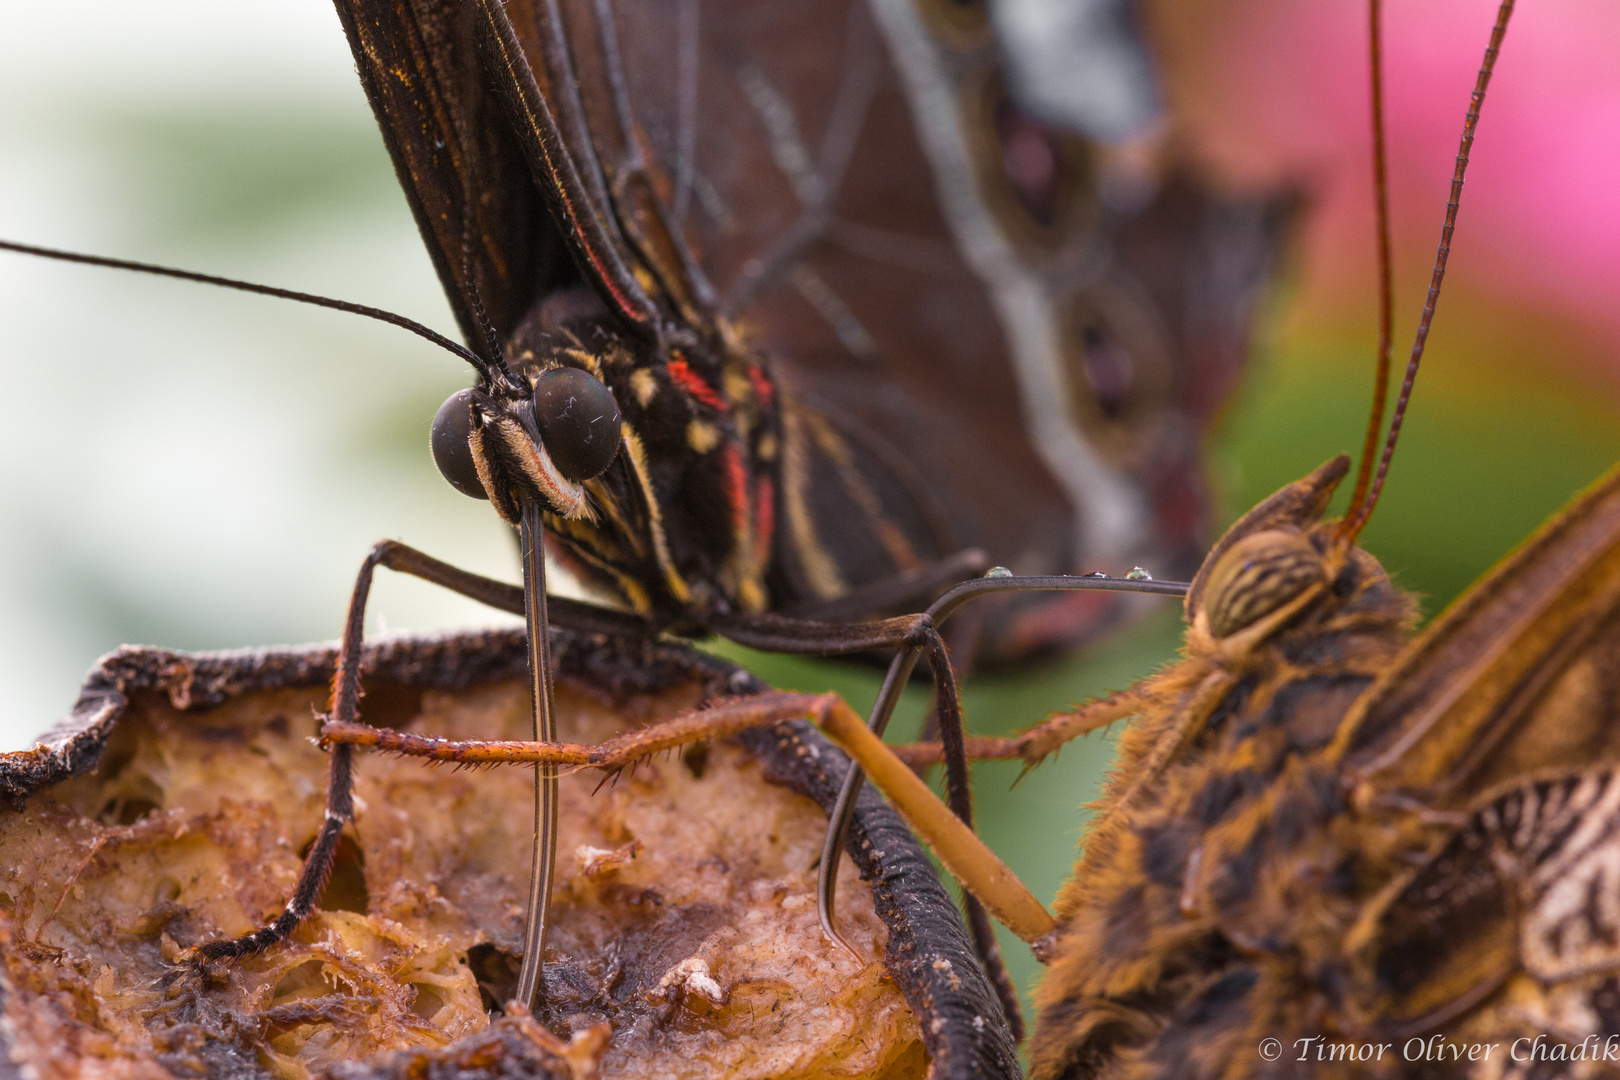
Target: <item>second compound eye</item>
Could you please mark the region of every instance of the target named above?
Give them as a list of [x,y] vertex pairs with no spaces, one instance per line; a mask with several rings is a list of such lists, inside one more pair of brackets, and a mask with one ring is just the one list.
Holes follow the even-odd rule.
[[612,393],[604,384],[588,373],[577,368],[563,367],[546,371],[538,376],[532,389],[535,420],[545,449],[557,469],[568,479],[578,482],[593,478],[607,469],[617,454],[620,437],[620,412]]
[[487,494],[478,475],[469,441],[472,421],[471,408],[472,389],[463,389],[450,396],[436,413],[431,430],[430,444],[433,457],[442,474],[451,485],[464,494],[474,498],[487,499]]

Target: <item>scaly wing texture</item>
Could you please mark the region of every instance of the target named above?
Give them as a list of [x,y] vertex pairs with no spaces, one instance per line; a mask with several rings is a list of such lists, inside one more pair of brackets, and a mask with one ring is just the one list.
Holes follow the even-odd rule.
[[1616,1071],[1620,1051],[1613,1043],[1594,1061],[1620,1016],[1620,725],[1620,474],[1616,469],[1593,485],[1436,620],[1369,693],[1340,739],[1349,754],[1346,775],[1368,819],[1362,842],[1374,850],[1427,855],[1418,870],[1398,876],[1362,920],[1359,978],[1366,1012],[1393,1035],[1442,1033],[1454,1040],[1498,1043],[1506,1062],[1467,1064],[1469,1074],[1585,1075]]
[[[896,3],[678,2],[629,6],[594,0],[465,5],[429,0],[383,5],[339,0],[361,74],[432,255],[468,337],[480,341],[473,288],[502,340],[547,298],[588,283],[628,333],[654,319],[761,358],[777,387],[782,419],[772,606],[812,606],[970,547],[1022,572],[1058,572],[1144,563],[1162,576],[1190,569],[1207,525],[1198,436],[1240,370],[1252,316],[1288,216],[1285,202],[1220,198],[1180,167],[1121,184],[1104,145],[1038,120],[1007,94],[997,45],[983,14],[961,5]],[[1078,594],[1011,610],[991,620],[984,655],[1013,657],[1071,642],[1105,626],[1115,605]]]
[[1616,469],[1590,487],[1438,617],[1369,692],[1339,736],[1346,774],[1361,790],[1358,800],[1369,805],[1396,795],[1417,798],[1435,809],[1457,809],[1496,784],[1541,769],[1615,759],[1620,733],[1615,721],[1616,616],[1620,609],[1620,471]]
[[[1595,483],[1415,638],[1406,641],[1410,607],[1367,554],[1353,550],[1330,567],[1323,599],[1253,648],[1198,639],[1213,573],[1196,579],[1187,658],[1149,685],[1073,880],[1058,900],[1064,938],[1038,995],[1035,1076],[1606,1075],[1617,1059],[1593,1061],[1620,1016],[1620,737],[1620,469]],[[1308,480],[1285,491],[1238,524],[1209,563],[1256,530],[1306,528],[1323,503]],[[1312,542],[1331,556],[1335,524],[1311,526]],[[1281,1056],[1269,1061],[1258,1052],[1263,1038],[1279,1039]],[[1385,1047],[1381,1058],[1361,1057],[1361,1047]]]

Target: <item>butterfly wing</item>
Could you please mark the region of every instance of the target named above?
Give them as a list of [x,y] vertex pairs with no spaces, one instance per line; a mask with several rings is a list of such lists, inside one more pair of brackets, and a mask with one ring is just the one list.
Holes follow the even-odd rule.
[[[1020,572],[1121,571],[1139,562],[1162,576],[1190,569],[1205,538],[1206,496],[1198,461],[1201,431],[1235,379],[1246,351],[1250,322],[1288,216],[1282,203],[1221,198],[1181,169],[1117,168],[1115,148],[1037,118],[1011,97],[988,19],[975,5],[898,2],[679,2],[628,6],[597,0],[394,4],[339,0],[359,68],[419,223],[465,332],[479,341],[479,302],[503,341],[530,311],[573,284],[588,283],[628,332],[657,323],[759,358],[781,408],[780,473],[774,492],[773,607],[805,611],[971,547]],[[1066,644],[1101,629],[1118,609],[1099,594],[1072,594],[1008,608],[986,628],[985,655],[1010,658]]]
[[[981,6],[883,1],[813,4],[705,3],[615,12],[627,80],[652,162],[668,163],[664,187],[719,306],[764,354],[802,416],[786,433],[789,475],[781,516],[800,549],[829,551],[840,581],[830,586],[805,571],[788,591],[814,601],[972,546],[1021,573],[1057,573],[1145,564],[1164,577],[1195,566],[1207,523],[1199,434],[1241,369],[1252,316],[1288,218],[1283,202],[1220,198],[1185,172],[1138,176],[1138,191],[1109,196],[1111,147],[1035,117],[1010,95],[996,38]],[[1100,629],[1115,609],[1095,593],[1013,607],[987,627],[983,656],[1010,658],[1067,643]],[[1120,48],[1144,54],[1140,40],[1122,37]]]
[[1537,1034],[1576,1044],[1593,1032],[1612,1033],[1620,1016],[1620,672],[1620,474],[1619,468],[1595,483],[1443,613],[1361,699],[1341,732],[1335,751],[1344,753],[1343,777],[1364,822],[1357,840],[1366,850],[1381,852],[1391,870],[1416,856],[1416,870],[1396,871],[1361,921],[1358,946],[1369,1011],[1385,1029],[1403,1036],[1443,1030],[1450,1038],[1499,1043],[1501,1054],[1528,1053]]
[[1539,771],[1620,759],[1620,724],[1616,724],[1620,632],[1620,469],[1594,483],[1434,620],[1366,694],[1343,725],[1334,753],[1343,754],[1345,774],[1364,805],[1394,797],[1414,799],[1436,809],[1457,810],[1500,783]]
[[1527,1045],[1516,1055],[1511,1044],[1544,1035],[1553,1042],[1573,1043],[1614,1034],[1620,1014],[1620,770],[1613,766],[1557,771],[1510,782],[1480,798],[1466,813],[1464,822],[1433,857],[1402,883],[1377,921],[1377,935],[1367,952],[1373,1011],[1384,1030],[1405,1038],[1441,1030],[1454,1041],[1499,1043],[1509,1061],[1530,1062]]
[[456,3],[377,3],[366,0],[338,0],[336,7],[354,52],[360,77],[407,198],[464,336],[487,355],[494,349],[477,312],[481,305],[498,338],[507,337],[537,299],[572,274],[571,256],[532,179],[521,144],[491,86],[481,73],[472,13]]

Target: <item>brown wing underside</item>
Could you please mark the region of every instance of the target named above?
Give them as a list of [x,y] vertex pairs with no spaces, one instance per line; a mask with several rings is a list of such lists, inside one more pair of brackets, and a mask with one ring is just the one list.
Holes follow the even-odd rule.
[[[951,202],[948,167],[928,142],[929,103],[907,87],[896,42],[867,3],[730,2],[615,9],[629,87],[649,161],[662,164],[671,203],[724,316],[735,318],[801,403],[909,466],[888,472],[911,505],[894,507],[896,520],[930,525],[917,546],[936,555],[971,546],[1024,573],[1085,571],[1135,555],[1164,577],[1196,566],[1207,528],[1199,455],[1201,430],[1228,391],[1244,358],[1253,308],[1283,230],[1283,204],[1223,198],[1175,169],[1148,202],[1123,211],[1102,200],[1104,146],[1034,122],[1003,92],[998,48],[982,13],[965,4],[937,17],[924,2],[919,20],[944,69],[947,118],[977,163],[969,208]],[[1018,319],[993,274],[968,251],[977,224],[994,231],[1008,264],[1052,307],[1057,337],[1051,353],[1067,395],[1057,411],[1107,469],[1117,470],[1149,518],[1132,552],[1085,550],[1086,507],[1060,475],[1062,442],[1039,435],[1008,323]],[[683,92],[680,50],[684,32],[694,51],[696,83]],[[1020,152],[1046,155],[1040,182],[1017,170]],[[564,9],[571,27],[596,5],[579,0]],[[859,549],[861,536],[833,537],[830,548]],[[683,137],[682,107],[694,110],[695,130]]]
[[[607,0],[338,1],[365,87],[434,261],[468,339],[480,341],[479,301],[502,340],[547,296],[583,280],[633,334],[659,319],[760,354],[790,403],[816,417],[855,458],[870,499],[855,513],[836,455],[812,444],[800,478],[778,484],[778,520],[790,518],[794,489],[845,587],[856,588],[967,547],[1024,572],[1121,571],[1140,561],[1162,577],[1191,570],[1204,539],[1206,500],[1198,459],[1201,431],[1236,378],[1257,301],[1288,217],[1281,203],[1222,198],[1175,166],[1137,181],[1128,200],[1105,201],[1105,147],[1035,121],[1004,93],[996,44],[982,12],[969,5],[711,0],[613,5]],[[924,104],[897,60],[907,45],[880,12],[916,13],[914,34],[939,62],[940,100]],[[1006,630],[1008,654],[1058,645],[1092,628],[1080,611]],[[1025,284],[1052,331],[1034,359],[1008,280]],[[936,147],[941,120],[970,156],[972,176],[952,181]],[[804,589],[803,555],[783,528],[781,589]],[[1115,505],[1101,510],[1079,473],[1103,471]],[[1001,262],[964,254],[972,235],[989,236]],[[1054,370],[1056,393],[1031,391],[1043,363]]]
[[1345,723],[1336,748],[1364,803],[1395,792],[1443,809],[1462,809],[1494,785],[1541,769],[1583,766],[1618,756],[1620,725],[1616,725],[1616,654],[1620,652],[1620,470],[1614,470],[1588,488],[1437,618],[1368,693]]
[[473,15],[464,5],[442,1],[382,4],[360,0],[337,0],[336,6],[355,55],[358,72],[400,180],[464,336],[487,354],[494,346],[481,331],[467,283],[468,248],[481,302],[498,335],[504,338],[521,321],[535,300],[573,272],[569,255],[526,166],[520,144],[482,73],[475,47]]
[[[1436,620],[1359,704],[1339,742],[1369,827],[1362,835],[1369,848],[1423,853],[1421,866],[1397,879],[1367,919],[1368,1012],[1393,1034],[1433,1032],[1501,1043],[1500,1054],[1529,1053],[1532,1039],[1576,1045],[1592,1033],[1620,1033],[1620,501],[1620,469],[1594,484]],[[1537,1074],[1560,1075],[1572,1064],[1543,1058]],[[1617,1059],[1579,1067],[1614,1070]],[[1530,1061],[1508,1059],[1509,1073]]]
[[[1058,549],[1037,562],[1052,570],[1062,564],[1073,532],[1065,497],[1029,444],[997,317],[981,283],[963,262],[935,196],[931,169],[914,132],[911,110],[865,3],[767,4],[742,2],[701,6],[695,128],[687,184],[672,195],[722,308],[769,359],[778,378],[803,406],[818,412],[864,456],[876,449],[908,464],[929,525],[945,530],[916,545],[925,559],[977,544],[1005,562],[1022,553],[1013,541],[1037,535]],[[619,19],[635,100],[658,160],[681,163],[678,71],[667,45],[679,32],[639,16]],[[819,524],[832,551],[862,546],[829,516]],[[1021,528],[997,520],[997,514],[1016,518]]]

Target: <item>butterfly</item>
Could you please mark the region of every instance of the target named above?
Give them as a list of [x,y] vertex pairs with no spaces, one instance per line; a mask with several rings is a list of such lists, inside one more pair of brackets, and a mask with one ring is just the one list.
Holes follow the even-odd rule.
[[[603,632],[717,631],[742,644],[815,654],[905,646],[894,690],[924,650],[950,704],[950,664],[930,616],[848,623],[909,605],[985,562],[981,546],[1036,574],[1088,559],[1159,553],[1167,565],[1186,555],[1201,519],[1193,435],[1231,378],[1282,214],[1208,194],[1183,175],[1137,181],[1125,211],[1103,199],[1100,151],[1024,113],[1003,87],[984,13],[850,6],[841,19],[793,5],[742,18],[693,6],[621,19],[607,6],[509,8],[484,4],[340,6],[368,95],[472,351],[413,327],[472,364],[480,382],[448,400],[433,425],[434,456],[453,487],[489,502],[520,534],[525,576],[522,590],[463,572],[392,541],[375,546],[354,589],[332,704],[340,721],[357,714],[359,643],[375,567],[406,571],[526,618]],[[1074,590],[1082,601],[1008,608],[981,627],[982,653],[1017,657],[1098,630],[1118,605],[1092,603],[1081,582],[1043,586]],[[293,899],[262,932],[199,947],[205,960],[245,954],[279,941],[310,908],[351,813],[349,750],[333,753],[329,813]],[[539,771],[532,936],[518,996],[536,986],[555,837],[555,779]],[[620,613],[545,598],[544,544],[579,576],[620,602]],[[779,87],[803,42],[835,25],[833,82]],[[550,737],[546,635],[532,632],[537,735]],[[832,102],[813,161],[801,135],[806,106]],[[673,33],[675,86],[655,85]],[[1213,251],[1201,227],[1229,225]],[[952,785],[960,812],[968,806],[957,768]]]
[[[927,620],[839,630],[781,619],[875,616],[910,591],[960,575],[962,555],[983,548],[1029,575],[1150,542],[1173,567],[1200,519],[1190,436],[1240,356],[1257,281],[1284,216],[1278,208],[1212,197],[1178,174],[1126,213],[1104,200],[1101,154],[1022,112],[1003,86],[985,13],[964,5],[674,7],[617,12],[609,5],[341,7],[365,86],[468,338],[568,379],[601,381],[612,393],[579,399],[603,417],[622,409],[623,452],[579,472],[583,494],[539,480],[544,527],[560,560],[654,626],[697,625],[766,649],[826,652],[907,643],[890,672],[893,690],[924,648],[938,679],[950,668]],[[445,471],[462,491],[490,496],[507,521],[518,522],[526,438],[482,436],[499,396],[526,399],[525,379],[497,372],[448,406],[460,426],[438,446],[472,449]],[[973,652],[1016,657],[1086,634],[1117,605],[1078,593],[989,615]],[[807,47],[832,61],[809,72],[796,62]],[[953,803],[968,812],[961,769],[952,770]],[[1039,486],[1052,478],[1070,494],[1066,505]],[[838,861],[824,852],[824,898]],[[1214,250],[1205,236],[1218,223],[1228,226]]]
[[[1615,612],[1620,609],[1620,469],[1598,480],[1415,637],[1416,605],[1356,542],[1382,490],[1439,292],[1473,131],[1513,4],[1503,3],[1472,101],[1432,287],[1389,435],[1379,453],[1382,408],[1375,408],[1350,506],[1343,519],[1324,519],[1331,494],[1349,473],[1349,457],[1339,456],[1246,513],[1211,550],[1187,591],[1184,657],[1154,678],[1006,740],[969,740],[970,754],[1038,763],[1071,737],[1129,718],[1117,763],[1072,878],[1050,914],[839,699],[798,695],[708,709],[708,735],[794,713],[809,713],[864,766],[956,876],[1048,963],[1031,1050],[1035,1077],[1344,1074],[1578,1075],[1610,1069],[1620,932],[1615,701]],[[453,760],[453,748],[413,746],[373,732],[328,731]],[[912,766],[941,756],[933,744],[902,751]],[[574,762],[614,768],[613,755],[583,753]],[[674,729],[643,732],[647,747]],[[558,751],[530,746],[525,761]]]
[[[524,324],[524,334],[558,336],[558,323],[595,318],[596,291],[621,326],[641,326],[661,304],[686,334],[717,338],[770,363],[718,374],[687,355],[669,376],[638,355],[636,386],[614,390],[631,412],[636,453],[691,472],[690,458],[746,461],[744,490],[727,492],[731,479],[655,477],[662,504],[681,483],[720,510],[662,513],[642,555],[624,538],[609,559],[605,525],[552,524],[558,555],[584,579],[637,613],[663,625],[758,610],[831,619],[840,610],[881,610],[870,594],[880,583],[891,608],[908,577],[968,549],[983,549],[1020,574],[1064,573],[1104,558],[1153,562],[1165,577],[1190,566],[1204,516],[1195,435],[1230,388],[1285,215],[1282,204],[1214,196],[1178,168],[1125,176],[1105,143],[1088,142],[1029,115],[1008,92],[987,13],[975,5],[746,5],[744,15],[688,2],[615,13],[610,4],[537,4],[479,16],[475,5],[341,6],[367,92],[466,337],[510,340],[547,296],[546,327]],[[1014,659],[1089,635],[1111,616],[1106,597],[1057,597],[1062,610],[1003,612],[960,659]],[[514,123],[499,98],[532,92],[500,85],[533,77],[532,99]],[[737,444],[708,416],[722,404],[735,416]],[[1039,327],[1007,310],[1027,301]],[[1126,38],[1122,64],[1146,64]],[[780,430],[755,431],[774,409]]]
[[[1032,1055],[1034,1075],[1291,1075],[1353,1062],[1369,1073],[1448,1068],[1477,1075],[1573,1069],[1574,1047],[1603,1038],[1614,969],[1607,866],[1614,818],[1607,804],[1614,754],[1609,670],[1620,551],[1620,472],[1599,480],[1412,640],[1413,605],[1353,541],[1378,495],[1364,473],[1344,521],[1319,520],[1348,463],[1339,458],[1250,511],[1212,550],[1188,591],[1185,659],[1158,677],[1025,737],[1020,756],[1037,761],[1060,735],[1123,715],[1135,715],[1073,879],[1058,897]],[[1493,63],[1512,4],[1503,5],[1486,60]],[[1482,71],[1464,144],[1464,158],[1488,75]]]

